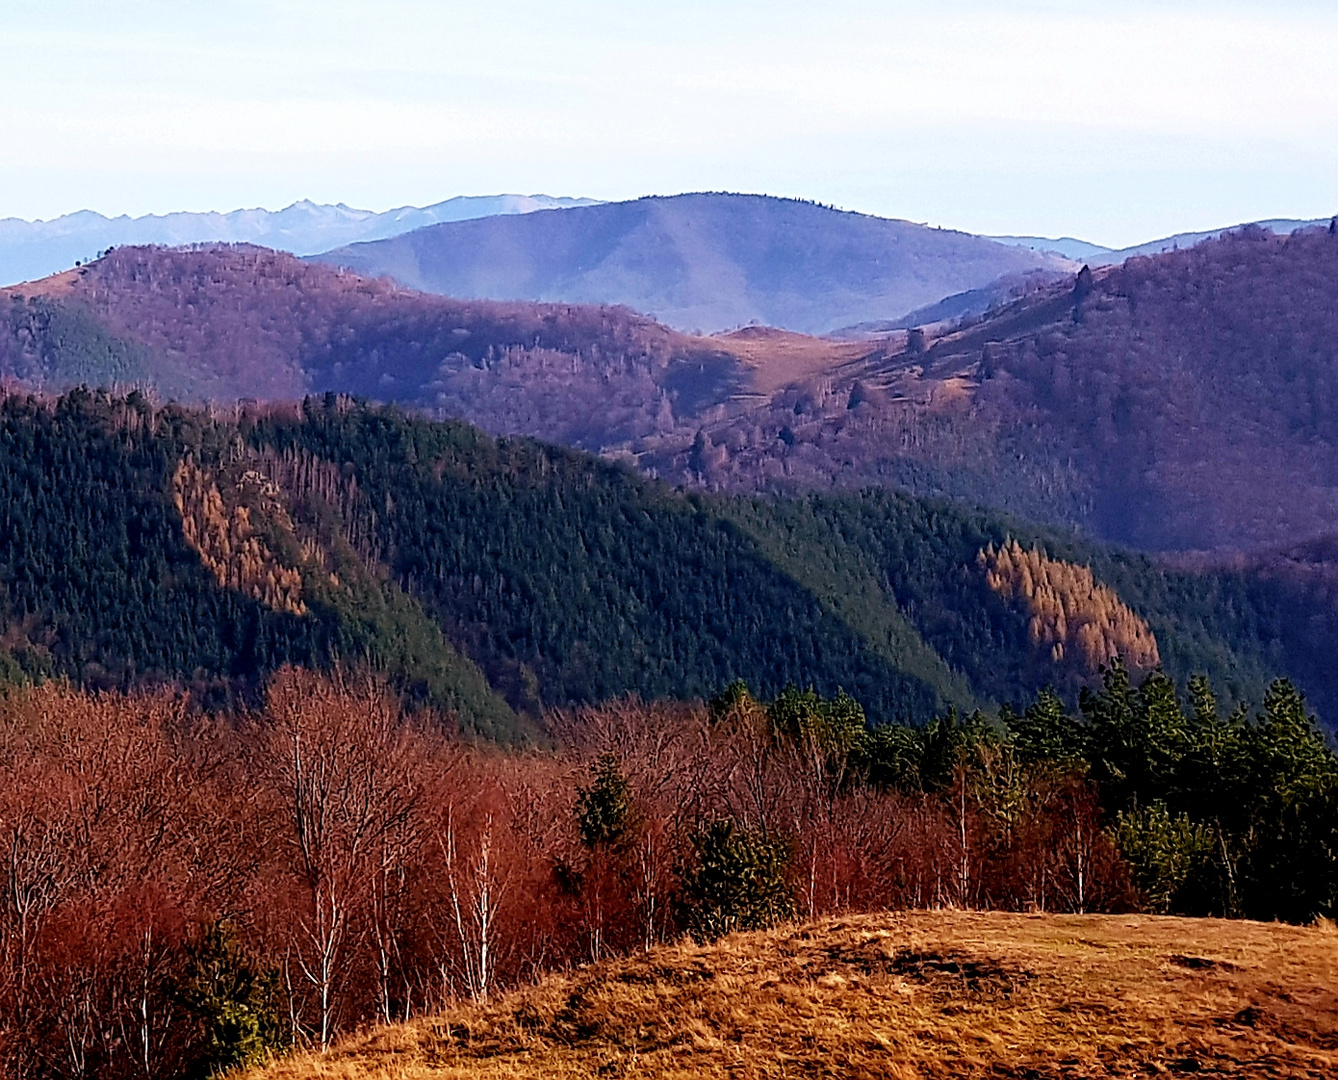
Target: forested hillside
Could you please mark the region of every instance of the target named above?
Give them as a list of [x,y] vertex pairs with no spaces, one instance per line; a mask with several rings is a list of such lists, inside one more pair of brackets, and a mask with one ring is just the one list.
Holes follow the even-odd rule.
[[31,388],[61,390],[79,384],[144,387],[178,401],[297,400],[310,391],[336,391],[403,403],[441,416],[466,418],[496,433],[524,433],[598,450],[658,430],[672,430],[701,407],[725,397],[742,376],[735,358],[719,343],[687,337],[623,308],[452,301],[368,280],[261,248],[217,245],[198,249],[122,248],[79,270],[0,295],[0,373]]
[[1032,290],[983,317],[865,340],[833,342],[755,328],[710,339],[684,335],[622,308],[460,301],[423,294],[255,248],[122,249],[72,273],[10,293],[0,304],[0,373],[28,387],[58,390],[74,385],[141,386],[184,401],[294,400],[309,392],[351,393],[477,424],[492,434],[525,434],[617,457],[671,482],[716,492],[846,490],[875,485],[958,498],[1151,551],[1288,548],[1338,530],[1338,460],[1330,406],[1338,364],[1338,238],[1320,229],[1288,236],[1252,230]]
[[[266,675],[285,663],[322,667],[341,661],[371,664],[391,674],[408,695],[458,713],[470,727],[505,738],[524,734],[524,725],[404,592],[351,551],[342,527],[315,500],[286,499],[291,516],[261,499],[271,485],[235,462],[236,432],[190,412],[152,410],[142,398],[116,399],[75,392],[55,402],[8,396],[0,407],[0,578],[3,582],[4,662],[11,677],[67,676],[94,688],[183,682],[208,701],[224,702],[253,690]],[[182,464],[211,463],[207,478],[187,485]],[[187,526],[202,518],[203,530]]]
[[1338,238],[1327,227],[1283,238],[1257,228],[1153,259],[1136,259],[1093,279],[1090,294],[1079,284],[1066,310],[1050,313],[1040,327],[1027,327],[1030,312],[965,331],[941,351],[978,358],[989,342],[991,378],[981,392],[983,410],[1032,419],[1032,428],[1014,427],[1017,445],[1035,456],[1045,448],[1072,461],[1089,491],[1091,525],[1102,534],[1150,548],[1210,548],[1292,542],[1334,529],[1338,495],[1333,485],[1338,441],[1334,407],[1338,391]]
[[326,1047],[341,1034],[487,997],[581,963],[788,920],[893,907],[1184,913],[1302,922],[1338,916],[1338,758],[1312,716],[1336,717],[1327,599],[1304,560],[1325,557],[1313,546],[1232,569],[1176,568],[985,512],[886,491],[775,500],[680,492],[590,455],[328,395],[295,405],[204,411],[81,390],[55,400],[12,394],[0,400],[0,774],[0,834],[9,886],[0,908],[0,1072],[60,1077],[207,1076],[296,1047]]
[[1295,676],[1324,717],[1333,715],[1324,598],[1293,579],[1253,570],[1174,569],[984,513],[881,491],[794,500],[745,500],[682,494],[588,455],[523,440],[495,440],[464,424],[428,422],[332,395],[297,406],[211,414],[79,391],[53,402],[11,395],[0,406],[4,654],[13,673],[65,675],[95,687],[183,681],[218,702],[249,694],[279,665],[372,664],[414,700],[452,711],[466,728],[501,737],[524,736],[548,709],[637,693],[648,698],[705,698],[737,678],[770,696],[791,684],[856,695],[874,722],[927,719],[945,709],[1024,701],[1048,683],[1070,698],[1118,655],[1139,671],[1162,666],[1177,679],[1208,673],[1230,699],[1257,695],[1272,674]]
[[1225,550],[1294,544],[1338,529],[1338,435],[1332,406],[1338,386],[1338,235],[1323,227],[1287,236],[1249,229],[1186,250],[1138,259],[1037,292],[959,327],[912,334],[903,349],[795,383],[755,411],[706,423],[694,445],[650,444],[644,462],[665,475],[723,489],[791,489],[890,483],[1006,508],[1033,519],[1071,522],[1091,534],[1149,550]]

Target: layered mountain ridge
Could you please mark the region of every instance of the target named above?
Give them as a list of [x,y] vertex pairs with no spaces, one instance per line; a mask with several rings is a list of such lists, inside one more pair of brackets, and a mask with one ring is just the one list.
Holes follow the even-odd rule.
[[966,233],[837,210],[814,203],[756,195],[699,193],[604,204],[535,217],[487,218],[435,226],[397,237],[335,250],[316,257],[367,276],[389,276],[408,287],[455,297],[625,305],[681,330],[715,332],[757,323],[799,332],[820,333],[870,319],[894,317],[957,292],[986,285],[1005,275],[1035,271],[1064,272],[1078,268],[1060,256],[1001,244]]
[[809,491],[884,485],[967,500],[1153,551],[1223,551],[1283,547],[1338,531],[1338,489],[1330,401],[1338,391],[1338,237],[1321,227],[1283,237],[1259,228],[1049,283],[1032,283],[988,312],[930,326],[831,340],[756,326],[709,338],[681,333],[625,308],[452,300],[257,248],[216,246],[198,250],[120,249],[87,267],[8,292],[0,307],[0,373],[28,387],[53,391],[77,384],[143,386],[182,400],[292,399],[326,390],[399,403],[441,418],[461,417],[494,434],[531,435],[615,457],[677,484],[728,492]]
[[1276,218],[1255,221],[1209,230],[1182,232],[1121,248],[1112,248],[1071,237],[1053,238],[1029,236],[988,236],[991,240],[1040,252],[1053,252],[1094,267],[1115,265],[1137,256],[1155,255],[1192,247],[1206,240],[1219,238],[1228,233],[1252,226],[1280,235],[1328,224],[1329,218],[1304,219]]
[[108,217],[87,209],[45,221],[27,221],[15,218],[0,219],[0,285],[34,280],[90,260],[106,248],[124,244],[138,245],[153,244],[178,245],[205,242],[247,242],[304,255],[353,242],[384,238],[431,224],[499,214],[513,214],[593,204],[595,200],[539,195],[502,195],[494,196],[457,196],[426,207],[405,206],[382,212],[367,211],[340,204],[331,205],[302,200],[275,212],[258,208],[226,212],[177,212],[159,215]]

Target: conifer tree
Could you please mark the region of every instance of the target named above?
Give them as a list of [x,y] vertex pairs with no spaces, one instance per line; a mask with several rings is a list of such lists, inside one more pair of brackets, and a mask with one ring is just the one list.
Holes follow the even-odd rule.
[[1041,761],[1066,762],[1081,758],[1086,750],[1079,725],[1069,716],[1064,702],[1048,685],[1039,691],[1036,698],[1019,717],[1008,710],[1005,715],[1005,725],[1011,729],[1019,755],[1023,761]]
[[784,875],[790,854],[784,841],[766,839],[761,833],[739,828],[732,820],[724,819],[712,822],[693,838],[696,865],[685,873],[686,918],[689,928],[701,938],[712,939],[737,930],[765,929],[793,915],[794,907],[791,889]]
[[204,1042],[191,1072],[201,1078],[260,1064],[267,1055],[285,1045],[279,1009],[278,972],[259,968],[240,946],[231,927],[222,921],[206,927],[198,940],[186,946],[188,960],[185,975],[176,989],[176,998],[199,1019]]
[[577,812],[581,838],[586,847],[593,849],[615,845],[623,839],[629,827],[632,811],[630,783],[621,770],[616,756],[611,752],[605,752],[592,767],[592,784],[578,789]]

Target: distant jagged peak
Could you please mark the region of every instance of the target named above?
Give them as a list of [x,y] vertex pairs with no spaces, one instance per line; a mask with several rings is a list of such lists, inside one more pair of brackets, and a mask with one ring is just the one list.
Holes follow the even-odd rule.
[[23,218],[16,216],[0,217],[0,225],[37,227],[69,224],[122,222],[149,223],[175,219],[232,219],[255,216],[273,218],[295,213],[326,215],[336,212],[362,219],[391,218],[408,214],[442,214],[450,210],[460,210],[457,220],[500,213],[523,213],[543,209],[599,205],[599,200],[580,197],[504,193],[496,195],[457,195],[435,203],[419,206],[407,204],[381,211],[353,207],[344,202],[322,203],[306,198],[298,199],[276,210],[260,206],[238,207],[231,210],[175,210],[134,215],[125,213],[110,215],[86,208],[47,218]]
[[114,246],[163,244],[171,246],[204,242],[251,242],[305,256],[356,242],[388,238],[424,226],[488,216],[525,214],[537,211],[593,205],[593,199],[535,195],[504,194],[491,196],[457,196],[426,206],[402,206],[384,211],[360,209],[343,203],[327,204],[303,198],[277,210],[255,207],[225,211],[187,211],[110,217],[88,208],[47,220],[0,219],[0,285],[36,280],[96,257],[97,253]]

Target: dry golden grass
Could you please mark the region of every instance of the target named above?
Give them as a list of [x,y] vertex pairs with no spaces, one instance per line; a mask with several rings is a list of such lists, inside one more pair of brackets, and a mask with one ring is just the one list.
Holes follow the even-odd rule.
[[815,337],[769,327],[751,326],[735,331],[713,336],[710,340],[713,345],[722,347],[737,357],[749,373],[750,387],[755,393],[770,394],[790,384],[828,373],[841,365],[863,358],[876,348],[867,342],[849,342]]
[[435,1018],[350,1038],[326,1053],[291,1056],[248,1080],[468,1077],[524,1078],[647,1077],[1093,1077],[1190,1073],[1237,1076],[1338,1077],[1338,936],[1334,929],[1143,916],[1037,916],[991,913],[933,912],[860,916],[729,938],[714,946],[680,945],[558,976],[485,1006],[464,1006]]
[[53,299],[66,297],[73,293],[81,275],[79,269],[71,269],[66,271],[0,289],[0,296],[10,297],[16,295],[23,297],[39,296]]

